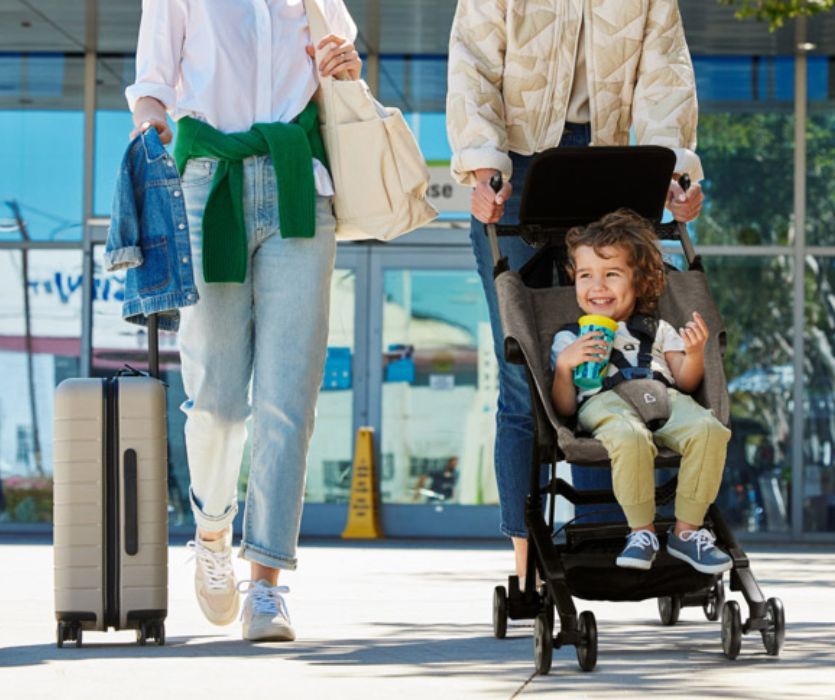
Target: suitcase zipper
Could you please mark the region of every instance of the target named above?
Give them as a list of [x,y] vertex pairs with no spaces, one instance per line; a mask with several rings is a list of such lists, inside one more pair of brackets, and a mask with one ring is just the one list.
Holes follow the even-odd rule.
[[119,520],[119,445],[118,422],[118,378],[105,380],[106,406],[105,438],[107,499],[105,499],[106,553],[105,622],[104,628],[112,627],[119,630],[119,557],[120,551]]

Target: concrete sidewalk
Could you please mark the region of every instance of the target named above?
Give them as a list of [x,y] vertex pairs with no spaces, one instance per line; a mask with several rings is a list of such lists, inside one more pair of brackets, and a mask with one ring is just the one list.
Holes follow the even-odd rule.
[[[392,542],[364,545],[335,542],[302,544],[299,571],[282,576],[291,589],[288,601],[299,638],[295,643],[254,645],[240,641],[240,623],[220,629],[203,621],[192,595],[192,565],[182,544],[170,547],[170,599],[166,647],[137,647],[132,632],[84,634],[85,647],[56,649],[52,597],[51,548],[46,544],[5,542],[0,547],[0,695],[5,700],[24,698],[202,698],[311,698],[432,698],[578,697],[740,698],[835,698],[835,551],[831,548],[749,548],[753,569],[766,595],[782,597],[786,609],[787,637],[781,658],[766,657],[759,634],[744,636],[740,657],[732,663],[722,656],[719,623],[707,623],[700,608],[685,608],[675,628],[660,625],[655,600],[619,604],[577,601],[578,610],[592,609],[597,617],[600,644],[597,670],[588,674],[579,671],[573,647],[557,650],[550,676],[534,676],[530,624],[514,625],[503,642],[492,638],[491,595],[512,561],[509,550],[499,545],[462,545]],[[246,574],[245,562],[236,559],[239,576]]]

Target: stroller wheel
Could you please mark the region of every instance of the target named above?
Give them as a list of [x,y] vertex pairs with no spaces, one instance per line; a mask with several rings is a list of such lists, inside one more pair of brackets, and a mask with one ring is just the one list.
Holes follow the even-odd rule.
[[533,641],[534,645],[534,657],[536,672],[541,675],[545,675],[549,673],[552,664],[553,638],[551,630],[545,613],[540,613],[535,620]]
[[742,628],[739,605],[736,601],[726,601],[722,609],[721,635],[723,650],[726,657],[731,660],[736,659],[740,651],[742,636]]
[[724,585],[721,578],[708,590],[706,598],[703,604],[703,609],[706,619],[710,621],[718,621],[725,599]]
[[675,596],[658,597],[658,608],[662,624],[669,626],[675,625],[679,619],[681,607],[681,599]]
[[493,613],[492,617],[493,623],[493,631],[495,639],[505,639],[507,628],[507,594],[504,586],[498,586],[494,589],[493,604]]
[[596,667],[598,646],[596,621],[593,612],[589,611],[585,611],[580,614],[578,624],[579,643],[576,646],[576,651],[578,662],[582,670],[588,672],[593,670]]
[[784,610],[782,602],[779,598],[769,598],[766,603],[766,621],[767,627],[761,631],[763,642],[768,655],[778,656],[784,643],[785,635],[785,625]]

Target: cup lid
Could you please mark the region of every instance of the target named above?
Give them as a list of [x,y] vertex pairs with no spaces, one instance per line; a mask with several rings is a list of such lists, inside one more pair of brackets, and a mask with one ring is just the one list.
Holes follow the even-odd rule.
[[581,327],[591,325],[601,326],[610,330],[616,332],[618,328],[618,323],[611,318],[601,315],[592,314],[581,316],[578,321],[578,322]]

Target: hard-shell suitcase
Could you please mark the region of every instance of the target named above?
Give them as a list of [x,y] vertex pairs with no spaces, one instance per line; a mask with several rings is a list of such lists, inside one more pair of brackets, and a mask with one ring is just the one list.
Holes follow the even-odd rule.
[[153,638],[159,646],[165,643],[164,621],[167,613],[167,450],[164,384],[158,379],[158,347],[156,318],[149,318],[150,376],[132,370],[107,379],[67,379],[56,388],[54,412],[54,585],[58,648],[66,641],[82,644],[82,630],[136,629],[138,644]]

